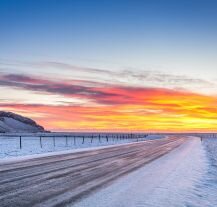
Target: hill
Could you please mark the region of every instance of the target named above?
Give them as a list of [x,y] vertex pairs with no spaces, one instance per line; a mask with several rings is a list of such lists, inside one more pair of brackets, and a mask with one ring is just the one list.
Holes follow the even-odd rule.
[[45,131],[43,127],[39,125],[33,120],[29,118],[23,116],[10,112],[0,111],[0,131],[1,133],[12,132],[43,132]]

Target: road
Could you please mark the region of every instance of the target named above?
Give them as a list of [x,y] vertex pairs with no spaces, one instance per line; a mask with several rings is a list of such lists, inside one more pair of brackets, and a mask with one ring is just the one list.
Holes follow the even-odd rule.
[[9,163],[0,164],[0,207],[50,207],[65,206],[69,203],[75,202],[83,196],[116,179],[121,176],[134,170],[163,155],[185,142],[186,138],[180,138],[172,136],[167,138],[158,140],[152,140],[109,147],[107,148],[92,150],[61,155],[56,155],[36,158],[28,160]]

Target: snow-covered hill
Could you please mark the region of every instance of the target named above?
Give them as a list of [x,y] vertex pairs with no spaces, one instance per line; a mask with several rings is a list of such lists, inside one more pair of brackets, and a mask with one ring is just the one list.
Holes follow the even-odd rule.
[[31,119],[11,112],[8,112],[0,111],[0,132],[44,132],[44,128]]

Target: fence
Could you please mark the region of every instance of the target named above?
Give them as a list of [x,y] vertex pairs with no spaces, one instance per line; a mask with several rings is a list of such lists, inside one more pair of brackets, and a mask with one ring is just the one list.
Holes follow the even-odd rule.
[[66,133],[68,134],[48,133],[41,134],[0,134],[0,158],[10,156],[15,156],[19,155],[32,154],[44,152],[49,152],[67,149],[90,147],[109,145],[123,143],[136,142],[140,141],[145,140],[148,134],[128,134],[124,133],[108,134],[72,134]]

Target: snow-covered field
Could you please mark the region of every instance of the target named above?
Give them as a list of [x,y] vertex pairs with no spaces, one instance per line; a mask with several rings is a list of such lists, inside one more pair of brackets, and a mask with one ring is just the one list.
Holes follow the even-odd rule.
[[[130,143],[144,140],[149,139],[158,139],[163,137],[159,135],[152,135],[144,136],[139,138],[133,137],[135,138],[124,138],[119,135],[117,139],[117,135],[111,136],[107,136],[103,133],[100,137],[95,134],[93,138],[91,134],[84,134],[85,138],[84,139],[82,134],[72,135],[67,134],[69,133],[61,134],[51,134],[53,133],[45,134],[46,133],[40,134],[42,138],[38,135],[27,133],[29,134],[1,134],[0,139],[0,158],[4,158],[36,154],[59,151],[76,149],[103,146],[118,144],[126,143]],[[19,135],[21,137],[21,141],[20,139]]]

